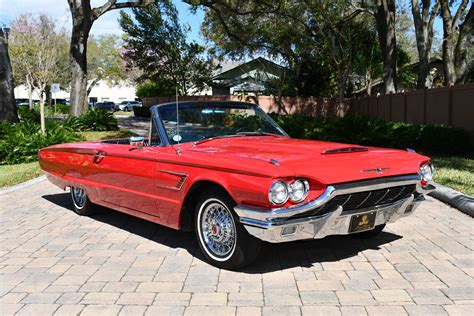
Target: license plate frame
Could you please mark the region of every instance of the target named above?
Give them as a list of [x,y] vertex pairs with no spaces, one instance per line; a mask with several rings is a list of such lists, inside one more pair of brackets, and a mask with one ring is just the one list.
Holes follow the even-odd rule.
[[371,212],[370,212],[359,214],[352,215],[351,218],[349,229],[349,233],[356,233],[365,231],[373,229],[375,227],[375,223],[377,211],[373,211]]

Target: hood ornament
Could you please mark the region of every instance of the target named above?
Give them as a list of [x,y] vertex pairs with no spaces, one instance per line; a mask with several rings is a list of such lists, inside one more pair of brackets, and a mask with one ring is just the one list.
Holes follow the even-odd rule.
[[362,170],[359,171],[362,172],[376,172],[378,174],[383,174],[383,171],[386,170],[391,169],[387,167],[382,167],[384,168],[377,168]]

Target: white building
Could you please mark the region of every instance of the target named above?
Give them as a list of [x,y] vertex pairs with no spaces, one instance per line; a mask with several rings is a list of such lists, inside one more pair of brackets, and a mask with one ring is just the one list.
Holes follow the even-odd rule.
[[[120,103],[122,101],[135,100],[137,97],[135,91],[136,86],[124,81],[119,84],[115,85],[110,85],[106,80],[100,80],[92,89],[89,98],[96,98],[97,102],[106,101],[112,101],[116,103]],[[20,99],[20,98],[29,99],[28,92],[25,86],[22,85],[14,88],[15,98]],[[60,92],[52,95],[52,98],[69,99],[70,95],[69,91],[69,87],[65,91],[62,86]],[[34,91],[32,98],[35,100],[39,99],[37,91]]]

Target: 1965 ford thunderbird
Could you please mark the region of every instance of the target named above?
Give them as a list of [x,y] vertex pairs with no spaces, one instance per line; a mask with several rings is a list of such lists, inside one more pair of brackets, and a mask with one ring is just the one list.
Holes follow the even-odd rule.
[[410,150],[405,151],[328,142],[293,139],[255,104],[224,102],[185,102],[162,104],[151,107],[151,117],[148,136],[125,139],[73,143],[50,146],[39,151],[39,163],[51,182],[63,189],[69,188],[75,211],[82,215],[89,215],[100,205],[170,227],[187,231],[195,230],[198,243],[206,259],[213,265],[228,269],[236,269],[248,264],[256,258],[262,241],[274,243],[319,238],[327,236],[352,234],[356,237],[371,238],[381,232],[386,224],[412,213],[424,199],[423,194],[433,190],[432,180],[433,168],[429,159]]

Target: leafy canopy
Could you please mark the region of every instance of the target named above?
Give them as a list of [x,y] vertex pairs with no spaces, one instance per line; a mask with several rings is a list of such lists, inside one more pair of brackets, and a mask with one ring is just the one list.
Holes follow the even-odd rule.
[[164,0],[140,9],[132,9],[133,16],[122,11],[119,22],[124,32],[125,56],[129,67],[138,67],[142,72],[140,80],[148,79],[155,82],[164,87],[178,87],[180,93],[185,95],[202,90],[211,77],[213,67],[212,62],[204,57],[205,48],[197,43],[186,41],[187,26],[180,25],[176,8],[171,1]]

